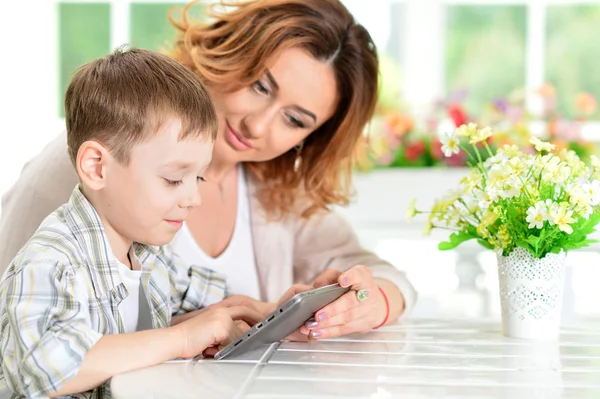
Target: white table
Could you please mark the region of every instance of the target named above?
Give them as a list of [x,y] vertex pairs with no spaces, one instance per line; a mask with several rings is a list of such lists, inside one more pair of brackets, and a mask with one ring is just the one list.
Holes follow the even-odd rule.
[[421,320],[417,319],[361,335],[348,336],[340,339],[305,343],[283,342],[234,360],[206,360],[168,363],[114,377],[110,385],[115,398],[282,398],[361,398],[372,399],[405,398],[506,398],[514,399],[600,398],[600,320],[590,320],[563,329],[560,343],[534,343],[506,338],[501,335],[499,322]]

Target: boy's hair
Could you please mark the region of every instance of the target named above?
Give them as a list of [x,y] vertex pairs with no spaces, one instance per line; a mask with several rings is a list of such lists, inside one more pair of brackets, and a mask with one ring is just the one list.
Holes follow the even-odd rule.
[[142,142],[152,133],[156,134],[164,122],[170,118],[180,119],[182,126],[180,140],[201,136],[214,141],[218,128],[217,115],[209,94],[204,85],[193,72],[178,62],[164,55],[147,50],[132,48],[128,49],[120,48],[110,55],[85,64],[76,71],[67,89],[65,97],[65,114],[69,155],[74,165],[80,147],[85,141],[95,140],[105,145],[117,160],[125,164],[129,163],[129,152],[133,146]]

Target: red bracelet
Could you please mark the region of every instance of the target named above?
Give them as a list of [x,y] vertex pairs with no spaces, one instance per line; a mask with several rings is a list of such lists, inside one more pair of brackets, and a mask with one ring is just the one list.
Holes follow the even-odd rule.
[[384,298],[386,306],[386,314],[385,318],[381,324],[374,328],[375,329],[377,329],[385,325],[388,320],[390,312],[389,302],[387,296],[381,287],[378,286],[379,291],[380,291]]

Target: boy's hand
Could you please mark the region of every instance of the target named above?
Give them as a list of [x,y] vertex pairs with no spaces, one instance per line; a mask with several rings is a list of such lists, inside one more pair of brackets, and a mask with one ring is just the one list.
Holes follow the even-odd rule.
[[274,311],[277,305],[278,304],[267,302],[262,302],[248,296],[242,295],[231,295],[226,298],[222,301],[218,303],[210,306],[215,308],[222,307],[227,307],[244,306],[253,309],[262,314],[263,318],[265,317]]
[[233,307],[222,307],[207,309],[191,319],[184,321],[172,328],[176,329],[180,335],[181,348],[179,357],[186,358],[193,357],[202,353],[208,348],[220,349],[236,339],[251,326],[262,320],[263,316],[255,310],[244,306],[235,306]]

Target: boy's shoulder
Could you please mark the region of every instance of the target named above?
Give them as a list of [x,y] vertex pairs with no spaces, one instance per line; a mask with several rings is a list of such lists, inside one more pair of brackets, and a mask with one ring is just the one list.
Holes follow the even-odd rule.
[[85,259],[85,254],[84,254],[76,236],[77,232],[72,229],[66,219],[66,210],[69,204],[64,204],[44,219],[34,234],[16,255],[9,267],[15,271],[15,272],[29,264],[50,264],[65,268],[75,268],[81,265]]

